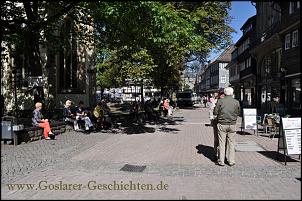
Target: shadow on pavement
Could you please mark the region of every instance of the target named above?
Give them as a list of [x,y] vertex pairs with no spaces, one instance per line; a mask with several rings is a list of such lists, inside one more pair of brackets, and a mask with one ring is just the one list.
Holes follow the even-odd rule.
[[236,134],[243,135],[255,135],[248,132],[242,131],[237,131]]
[[184,109],[193,110],[199,109],[201,107],[193,106],[179,106],[180,109]]
[[178,124],[175,122],[181,122],[185,120],[179,118],[173,117],[161,117],[155,122],[154,122],[155,124],[164,125],[174,125]]
[[154,133],[155,132],[155,128],[150,127],[146,127],[143,125],[132,125],[134,126],[124,128],[123,130],[124,132],[125,133],[129,135],[134,134],[150,133]]
[[[123,129],[123,132],[128,135],[136,134],[151,133],[155,133],[156,129],[151,127],[148,127],[143,124],[131,124]],[[166,125],[161,126],[163,127],[158,128],[159,133],[160,132],[164,132],[174,134],[178,134],[176,133],[181,130],[178,129],[172,128],[167,128]]]
[[273,138],[280,138],[280,135],[278,133],[274,135],[271,133],[266,133],[268,134],[264,133],[259,133],[259,136],[268,138],[272,139]]
[[159,116],[159,114],[154,113],[151,115],[147,115],[143,112],[138,115],[138,120],[134,121],[132,115],[128,113],[117,113],[111,114],[112,127],[121,129],[126,134],[138,134],[149,133],[153,133],[157,130],[154,128],[146,126],[149,125],[157,125],[161,126],[158,130],[163,132],[175,134],[176,133],[181,130],[171,128],[167,128],[167,126],[172,125],[177,125],[179,121],[180,122],[184,122],[184,117],[174,116],[166,116],[168,117]]
[[164,132],[172,132],[174,134],[178,133],[176,132],[181,130],[173,128],[169,128],[162,126],[164,127],[160,127],[159,130],[159,131]]
[[285,162],[285,158],[287,162],[300,162],[300,161],[289,156],[285,156],[284,154],[280,153],[279,153],[276,151],[259,151],[257,152],[265,156],[266,157],[273,159],[274,161],[281,162]]
[[200,154],[202,154],[213,162],[215,162],[215,156],[214,149],[213,147],[200,144],[197,146],[196,147],[197,151],[198,149],[197,153]]

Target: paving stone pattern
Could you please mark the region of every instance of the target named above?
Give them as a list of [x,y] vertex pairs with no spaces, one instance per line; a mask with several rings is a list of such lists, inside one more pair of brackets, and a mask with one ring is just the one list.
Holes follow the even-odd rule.
[[[296,158],[286,166],[275,159],[277,147],[278,138],[271,139],[261,134],[257,136],[252,133],[245,135],[235,135],[238,143],[250,142],[261,146],[265,151],[254,151],[236,152],[236,165],[232,167],[228,166],[220,167],[211,160],[213,156],[213,136],[212,127],[208,126],[208,112],[206,108],[195,107],[190,109],[181,109],[175,112],[171,118],[167,118],[159,124],[147,124],[144,128],[132,128],[131,133],[128,128],[120,128],[110,132],[93,133],[86,135],[82,133],[68,132],[58,136],[56,141],[49,141],[41,140],[16,146],[10,145],[1,145],[1,199],[151,199],[175,199],[179,200],[190,199],[285,199],[301,200],[301,161]],[[87,189],[87,182],[92,180],[101,183],[111,183],[115,181],[149,183],[156,184],[162,181],[169,185],[169,189],[165,191],[94,191]],[[75,190],[70,191],[34,190],[9,190],[6,184],[29,183],[37,184],[41,179],[51,183],[57,183],[61,181],[68,183],[81,183],[86,187],[79,191]],[[142,172],[133,172],[121,171],[122,167],[127,164],[138,166],[147,166]],[[135,133],[135,129],[141,131]]]

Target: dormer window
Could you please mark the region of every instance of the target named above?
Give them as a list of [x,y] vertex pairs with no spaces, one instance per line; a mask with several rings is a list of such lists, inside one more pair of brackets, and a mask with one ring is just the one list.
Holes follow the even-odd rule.
[[285,50],[291,49],[290,48],[290,42],[291,34],[290,33],[286,35],[285,38]]
[[292,34],[292,47],[297,47],[298,45],[298,30],[295,30]]
[[289,14],[292,14],[294,9],[293,6],[294,8],[294,2],[290,2],[289,5]]
[[300,2],[298,1],[296,2],[289,2],[289,14],[291,14],[295,12],[299,7],[300,9]]

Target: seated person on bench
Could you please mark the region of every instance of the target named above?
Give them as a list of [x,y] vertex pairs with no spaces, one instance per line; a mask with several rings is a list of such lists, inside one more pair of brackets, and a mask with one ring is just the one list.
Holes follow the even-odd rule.
[[103,129],[101,128],[108,129],[110,126],[110,121],[108,117],[110,112],[110,109],[106,103],[106,101],[104,100],[100,101],[99,101],[97,105],[94,109],[93,114],[96,119],[96,125],[98,129]]
[[66,123],[67,122],[73,123],[74,129],[76,131],[80,130],[79,129],[77,121],[75,115],[71,112],[71,108],[72,102],[73,101],[67,100],[64,106],[63,113],[63,119]]
[[[36,108],[33,112],[32,122],[34,127],[35,126],[40,127],[44,129],[44,136],[45,140],[55,139],[54,138],[54,134],[51,130],[50,125],[48,119],[43,119],[43,116],[41,112],[42,107],[42,103],[38,102],[35,104],[35,108]],[[49,137],[50,136],[52,137]]]
[[91,127],[93,131],[93,125],[89,117],[88,118],[88,114],[86,110],[85,112],[84,103],[83,101],[80,101],[76,111],[76,120],[84,120],[85,122],[85,130],[88,131],[89,131]]
[[104,112],[102,108],[102,103],[100,100],[97,105],[94,109],[93,114],[96,120],[96,127],[98,130],[102,128],[103,124],[104,117],[103,119]]

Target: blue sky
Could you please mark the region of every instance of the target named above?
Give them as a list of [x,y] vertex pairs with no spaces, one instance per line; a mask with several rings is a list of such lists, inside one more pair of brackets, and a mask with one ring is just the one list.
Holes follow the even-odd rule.
[[[235,44],[242,35],[242,33],[240,29],[247,19],[256,14],[256,9],[251,3],[251,1],[232,1],[232,5],[231,7],[230,14],[229,15],[233,17],[233,20],[231,22],[231,27],[237,32],[232,34],[232,39]],[[218,53],[215,53],[213,51],[209,58],[209,60],[213,61],[214,59],[222,53],[222,51]]]

